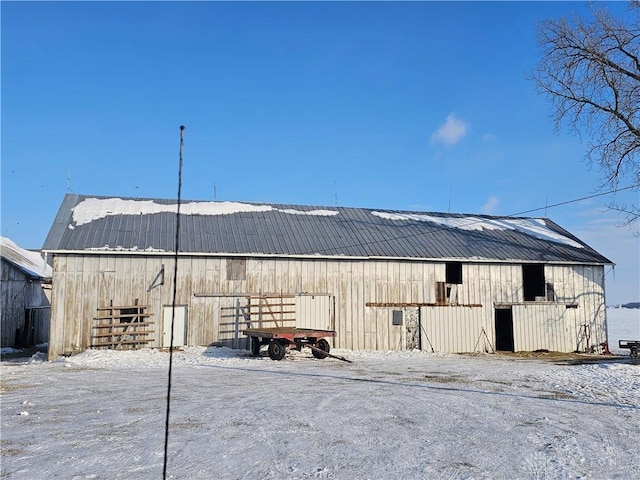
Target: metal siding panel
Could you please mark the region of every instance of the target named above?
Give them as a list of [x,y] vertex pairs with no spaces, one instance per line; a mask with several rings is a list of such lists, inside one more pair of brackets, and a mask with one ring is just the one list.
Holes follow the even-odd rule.
[[66,193],[63,198],[61,205],[57,213],[50,230],[43,244],[43,249],[48,250],[56,250],[64,245],[63,239],[68,231],[68,226],[71,222],[72,216],[72,209],[83,197],[79,195]]
[[176,240],[176,221],[175,216],[170,216],[162,213],[160,214],[155,214],[159,227],[159,231],[157,232],[158,242],[161,246],[160,249],[170,252],[176,251],[175,238]]
[[565,314],[566,309],[565,305],[549,304],[537,304],[533,303],[525,305],[513,305],[513,312],[514,351],[533,351],[541,349],[546,349],[552,351],[571,352],[571,333]]
[[111,248],[118,247],[124,247],[123,241],[124,225],[126,221],[126,216],[114,215],[113,218],[112,226],[109,238],[110,240],[109,245]]
[[448,307],[421,307],[422,327],[422,348],[429,351],[432,346],[436,352],[454,353],[463,353],[472,352],[485,344],[482,340],[484,324],[484,308],[474,307],[461,307],[452,306]]

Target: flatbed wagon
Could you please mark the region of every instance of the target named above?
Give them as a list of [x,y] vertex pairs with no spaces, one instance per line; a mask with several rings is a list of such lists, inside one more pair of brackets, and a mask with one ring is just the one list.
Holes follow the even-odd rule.
[[254,356],[259,356],[262,345],[268,345],[268,351],[269,357],[273,360],[281,360],[285,357],[286,348],[293,348],[299,351],[304,347],[310,348],[314,357],[320,359],[326,358],[329,354],[330,346],[326,338],[331,338],[336,336],[336,332],[332,330],[322,330],[291,327],[274,327],[270,328],[250,328],[243,330],[243,334],[251,338],[251,351]]
[[619,348],[629,349],[631,357],[638,357],[640,352],[640,340],[619,340]]

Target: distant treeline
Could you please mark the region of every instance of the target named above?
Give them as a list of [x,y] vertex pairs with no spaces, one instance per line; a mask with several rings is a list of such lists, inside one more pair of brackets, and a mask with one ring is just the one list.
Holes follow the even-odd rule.
[[611,307],[615,308],[619,308],[636,309],[640,309],[640,302],[632,302],[628,303],[619,305],[614,305]]

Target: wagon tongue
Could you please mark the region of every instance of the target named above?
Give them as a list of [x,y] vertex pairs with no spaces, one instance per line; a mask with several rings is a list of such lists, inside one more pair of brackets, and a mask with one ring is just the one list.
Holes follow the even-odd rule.
[[305,345],[313,351],[316,351],[324,356],[332,357],[333,358],[349,363],[354,363],[346,358],[329,353],[316,347],[309,344]]

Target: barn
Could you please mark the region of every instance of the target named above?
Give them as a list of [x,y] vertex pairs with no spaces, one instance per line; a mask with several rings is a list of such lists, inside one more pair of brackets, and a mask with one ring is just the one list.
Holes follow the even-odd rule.
[[18,348],[35,346],[47,342],[49,337],[49,326],[50,304],[48,296],[50,291],[52,271],[50,266],[46,264],[39,253],[23,249],[6,237],[0,237],[0,256],[1,266],[0,289],[0,316],[1,320],[0,333],[0,347],[7,347]]
[[533,351],[594,352],[607,342],[604,269],[611,261],[547,218],[515,217],[240,202],[185,201],[180,205],[178,255],[176,249],[177,204],[176,200],[103,197],[66,194],[43,247],[53,267],[53,284],[49,359],[91,348],[161,348],[170,345],[175,258],[177,262],[174,345],[227,345],[237,348],[249,348],[242,328],[270,322],[282,325],[337,330],[333,347],[349,349],[401,350],[414,349],[442,352]]

